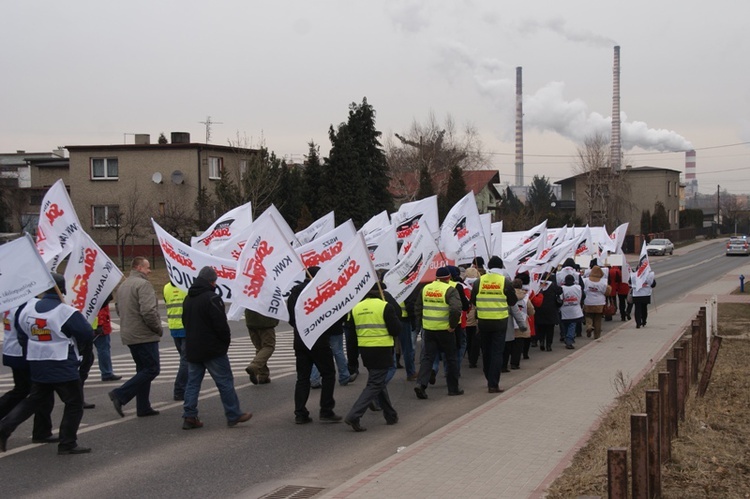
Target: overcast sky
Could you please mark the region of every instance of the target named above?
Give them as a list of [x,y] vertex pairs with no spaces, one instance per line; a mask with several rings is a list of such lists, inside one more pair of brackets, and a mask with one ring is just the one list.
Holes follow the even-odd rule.
[[527,2],[411,0],[373,1],[251,1],[133,0],[125,2],[68,0],[0,3],[0,68],[0,152],[53,150],[56,146],[133,142],[132,133],[149,133],[155,143],[160,132],[189,131],[194,142],[205,142],[205,117],[213,119],[211,143],[225,145],[239,134],[282,155],[301,160],[311,139],[328,155],[328,127],[346,120],[349,104],[366,97],[377,113],[376,127],[386,136],[407,132],[413,120],[425,122],[431,111],[441,121],[450,114],[459,126],[471,123],[478,131],[491,168],[500,170],[502,181],[514,181],[515,66],[523,66],[526,184],[536,173],[557,180],[573,174],[574,153],[583,138],[596,130],[609,134],[612,109],[613,45],[621,45],[621,103],[625,157],[635,166],[660,166],[684,171],[684,149],[696,148],[700,192],[715,192],[717,183],[733,193],[750,193],[750,144],[750,125],[749,2],[738,0],[632,0],[628,2],[565,0],[536,0]]

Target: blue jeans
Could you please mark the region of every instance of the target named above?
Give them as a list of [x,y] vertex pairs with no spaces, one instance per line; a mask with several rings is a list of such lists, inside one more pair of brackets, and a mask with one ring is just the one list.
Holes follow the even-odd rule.
[[[330,344],[337,369],[339,381],[340,385],[344,386],[348,384],[350,377],[348,366],[347,358],[344,352],[343,341],[343,334],[341,335],[330,335]],[[311,381],[311,385],[318,386],[321,384],[321,380],[319,371],[315,365],[313,365],[310,381]]]
[[564,338],[566,346],[571,345],[575,342],[576,332],[576,328],[579,323],[580,325],[580,320],[561,320],[561,327],[565,334]]
[[411,323],[408,321],[401,321],[401,331],[399,337],[401,348],[402,359],[403,359],[407,377],[411,377],[416,373],[415,358],[414,345],[412,339]]
[[387,370],[385,381],[386,386],[395,375],[397,371],[397,362],[395,353],[395,349],[394,348],[393,360],[392,364]]
[[122,405],[126,404],[134,398],[136,399],[136,411],[138,415],[143,415],[147,413],[152,409],[149,401],[151,382],[156,378],[160,372],[159,355],[159,342],[140,343],[128,346],[136,366],[136,374],[121,386],[113,391],[116,398]]
[[174,383],[173,394],[174,397],[184,397],[184,395],[188,378],[188,363],[185,358],[185,337],[173,337],[174,344],[179,354],[179,366]]
[[228,422],[234,422],[242,416],[239,400],[234,387],[233,377],[228,355],[224,355],[201,362],[188,362],[188,378],[184,396],[183,413],[183,418],[192,417],[197,417],[198,413],[197,406],[201,385],[207,369],[219,391],[226,417]]
[[98,366],[103,380],[114,376],[111,358],[110,335],[97,335],[94,339],[94,344],[97,350]]

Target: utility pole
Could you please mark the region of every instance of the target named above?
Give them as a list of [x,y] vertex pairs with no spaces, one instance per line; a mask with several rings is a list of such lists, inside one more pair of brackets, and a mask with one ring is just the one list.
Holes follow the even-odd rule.
[[202,122],[198,122],[201,124],[204,124],[206,129],[206,137],[205,142],[207,145],[210,141],[211,133],[211,125],[216,124],[223,124],[223,122],[216,122],[211,120],[211,116],[207,116],[206,121]]
[[720,185],[717,185],[717,235],[720,234]]

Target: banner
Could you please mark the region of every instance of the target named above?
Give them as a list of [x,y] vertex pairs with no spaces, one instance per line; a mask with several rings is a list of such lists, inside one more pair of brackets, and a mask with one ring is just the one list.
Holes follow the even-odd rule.
[[383,276],[383,281],[386,285],[389,293],[395,298],[397,302],[401,303],[411,294],[427,271],[434,258],[439,255],[439,251],[429,231],[422,226],[417,232],[411,247],[398,264]]
[[395,226],[389,225],[370,231],[365,237],[367,248],[374,266],[377,270],[382,269],[391,269],[398,263],[398,250],[396,236]]
[[361,233],[345,244],[342,252],[327,264],[321,268],[300,294],[294,310],[297,330],[306,346],[311,349],[322,334],[351,310],[377,282],[377,276],[371,261]]
[[210,226],[204,233],[199,236],[191,238],[190,246],[206,253],[214,254],[214,250],[223,245],[239,232],[251,225],[253,220],[252,215],[251,203],[249,202],[227,212],[214,222]]
[[295,278],[304,272],[305,268],[302,263],[271,215],[266,212],[253,223],[253,231],[244,247],[237,263],[238,272],[232,286],[234,300],[231,308],[243,307],[257,312],[265,316],[287,321],[290,317],[282,294],[291,287]]
[[54,286],[54,281],[45,263],[36,248],[34,242],[29,234],[25,232],[24,236],[4,244],[0,246],[0,313],[24,304],[30,299]]
[[346,244],[357,236],[357,232],[351,219],[336,228],[308,243],[299,247],[295,248],[295,252],[299,255],[305,267],[317,266],[321,267],[342,252]]
[[236,276],[237,261],[224,259],[202,252],[183,243],[172,236],[163,229],[152,219],[152,224],[164,256],[168,274],[174,285],[183,290],[187,291],[197,276],[201,268],[208,265],[216,270],[218,278],[215,292],[221,296],[225,302],[231,302],[233,298],[232,293],[232,282]]
[[42,201],[38,225],[36,246],[39,253],[49,269],[55,271],[62,260],[69,255],[75,245],[77,237],[83,232],[81,225],[66,189],[63,180],[59,179],[49,188]]
[[467,257],[469,263],[476,254],[486,255],[486,246],[483,236],[483,229],[473,192],[472,190],[452,207],[446,216],[441,227],[440,236],[440,247],[447,258],[456,260],[464,264],[460,257]]
[[314,240],[321,235],[328,233],[335,228],[335,224],[334,211],[330,212],[314,222],[307,228],[295,234],[296,237],[300,245],[304,245]]
[[[490,256],[503,256],[503,221],[491,223],[491,235]],[[485,265],[487,262],[485,260]]]
[[382,211],[382,212],[374,216],[360,228],[358,232],[362,233],[366,237],[370,233],[378,229],[384,228],[392,224],[391,223],[387,211]]
[[541,236],[543,231],[546,230],[547,219],[537,226],[527,231],[522,233],[521,237],[517,241],[515,245],[509,246],[504,256],[503,255],[503,260],[508,257],[513,253],[518,251],[522,247],[530,243]]
[[411,241],[415,236],[417,230],[422,226],[426,225],[434,237],[438,236],[440,228],[437,204],[437,196],[433,195],[424,199],[407,203],[401,205],[397,213],[393,214],[391,218],[392,223],[396,226],[397,237],[399,241]]
[[650,263],[647,251],[647,245],[644,241],[642,245],[641,251],[638,263],[634,271],[630,273],[629,277],[631,278],[632,282],[633,291],[641,289],[647,281],[649,275],[651,271]]
[[66,299],[67,303],[80,311],[89,323],[93,322],[106,298],[111,294],[122,279],[123,274],[98,245],[85,232],[81,232],[77,243],[68,260],[64,274],[67,288]]
[[602,252],[607,251],[610,253],[615,254],[621,252],[622,245],[626,236],[629,223],[626,222],[617,227],[609,236],[609,240],[607,244],[602,245]]

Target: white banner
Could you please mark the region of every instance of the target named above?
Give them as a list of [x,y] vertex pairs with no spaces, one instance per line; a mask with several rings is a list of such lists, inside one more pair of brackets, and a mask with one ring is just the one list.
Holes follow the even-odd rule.
[[53,184],[43,198],[39,217],[36,246],[38,251],[48,268],[54,271],[62,260],[70,253],[75,245],[78,235],[83,231],[79,220],[66,190],[64,182],[60,179]]
[[374,216],[360,228],[358,232],[362,233],[366,237],[370,233],[378,229],[384,228],[392,224],[391,223],[387,211],[382,211],[382,212]]
[[390,225],[370,231],[365,237],[365,241],[373,264],[376,269],[390,269],[396,265],[398,260],[398,250],[396,236],[395,226]]
[[418,231],[410,249],[398,263],[395,267],[383,276],[383,281],[386,285],[389,293],[395,298],[397,302],[402,303],[416,287],[419,283],[422,277],[428,270],[430,264],[439,251],[428,229],[421,227]]
[[253,231],[244,247],[238,262],[238,272],[233,284],[233,309],[238,306],[253,310],[265,316],[287,321],[289,316],[283,294],[291,285],[296,277],[303,273],[305,268],[297,255],[271,216],[264,213],[253,225]]
[[517,241],[515,245],[508,247],[504,256],[503,255],[503,260],[508,257],[513,253],[518,251],[522,247],[528,244],[541,236],[546,229],[547,220],[546,220],[537,226],[527,231],[522,233],[521,237]]
[[227,212],[214,222],[210,226],[204,233],[196,237],[192,237],[190,246],[205,253],[215,254],[214,250],[226,243],[234,236],[241,231],[251,225],[253,221],[251,203],[249,202]]
[[0,313],[21,305],[37,295],[53,287],[54,282],[50,273],[36,248],[31,236],[25,232],[24,236],[0,246]]
[[224,259],[202,252],[183,243],[175,238],[165,231],[152,219],[152,223],[158,240],[164,256],[168,274],[174,285],[183,290],[187,291],[197,276],[201,268],[208,265],[216,270],[218,278],[215,290],[226,302],[232,302],[232,282],[236,276],[237,261]]
[[65,271],[66,291],[66,300],[68,304],[80,311],[89,323],[93,323],[94,319],[100,310],[105,299],[112,293],[123,277],[123,273],[91,238],[88,234],[82,232],[78,238],[78,242],[69,259]]
[[[503,221],[491,223],[491,235],[490,256],[503,256]],[[487,262],[485,260],[485,265]]]
[[440,228],[439,221],[437,203],[437,196],[435,195],[420,200],[403,204],[395,214],[391,215],[391,221],[396,227],[397,237],[399,241],[411,241],[415,236],[417,230],[422,226],[426,225],[434,237],[438,236]]
[[353,222],[349,220],[331,231],[302,246],[295,248],[296,253],[299,255],[306,268],[313,266],[322,266],[341,253],[348,242],[355,238],[357,234]]
[[326,265],[322,267],[301,293],[294,309],[297,330],[306,346],[311,349],[322,334],[352,309],[376,283],[377,276],[370,259],[362,234],[345,244],[342,252]]
[[314,240],[318,237],[329,232],[335,228],[335,222],[334,211],[330,212],[314,222],[308,227],[305,229],[296,233],[295,235],[300,245],[304,245]]
[[651,271],[650,263],[647,251],[647,245],[644,241],[642,245],[639,261],[635,269],[629,276],[632,280],[632,286],[634,291],[642,288],[646,282]]
[[466,263],[459,257],[467,257],[469,263],[478,252],[484,257],[486,245],[483,238],[483,229],[473,192],[472,190],[452,207],[446,216],[441,227],[440,238],[440,247],[447,258],[456,260],[460,263]]

